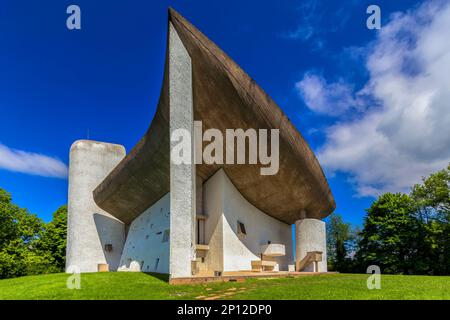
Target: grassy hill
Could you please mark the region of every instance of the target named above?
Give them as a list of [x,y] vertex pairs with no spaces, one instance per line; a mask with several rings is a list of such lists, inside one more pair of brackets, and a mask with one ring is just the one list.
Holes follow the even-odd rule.
[[381,290],[368,290],[366,285],[367,275],[341,274],[310,276],[294,278],[260,279],[253,279],[242,282],[217,283],[190,285],[169,285],[165,276],[155,274],[133,273],[94,273],[81,275],[81,290],[71,290],[66,288],[67,274],[56,274],[24,277],[13,279],[0,280],[0,299],[450,299],[450,277],[382,275]]

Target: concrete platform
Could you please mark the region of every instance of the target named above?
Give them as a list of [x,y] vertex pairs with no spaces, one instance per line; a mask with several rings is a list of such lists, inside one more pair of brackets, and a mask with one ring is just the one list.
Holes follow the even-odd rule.
[[183,278],[178,278],[170,279],[168,283],[176,285],[187,284],[197,284],[213,282],[242,282],[248,279],[257,278],[286,278],[290,277],[313,276],[327,274],[337,274],[337,272],[290,272],[286,271],[270,272],[261,272],[243,271],[238,272],[226,272],[221,276],[195,276]]

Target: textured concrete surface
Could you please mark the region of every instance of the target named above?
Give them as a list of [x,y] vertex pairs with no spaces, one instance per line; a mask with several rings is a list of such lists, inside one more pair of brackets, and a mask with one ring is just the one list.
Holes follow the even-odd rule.
[[223,250],[224,246],[223,235],[223,225],[224,221],[223,214],[223,187],[218,178],[214,179],[214,176],[203,183],[203,200],[204,214],[208,217],[205,221],[205,241],[209,246],[209,250],[205,261],[208,269],[212,271],[224,271],[224,259]]
[[[203,216],[204,214],[203,201],[203,180],[199,177],[197,175],[196,180],[196,212],[198,216]],[[195,243],[200,244],[205,244],[205,221],[201,219],[200,220],[196,220],[196,229],[197,227],[195,234]]]
[[[197,199],[196,192],[196,170],[194,159],[193,145],[191,142],[190,147],[189,164],[178,164],[174,162],[171,154],[170,175],[170,207],[171,211],[170,218],[170,277],[176,277],[192,276],[191,263],[195,258],[195,239],[196,203]],[[173,26],[169,22],[169,93],[170,115],[170,132],[172,133],[176,130],[185,130],[189,133],[189,137],[193,137],[193,121],[192,72],[191,59]],[[172,147],[180,143],[179,141],[171,141]],[[159,139],[155,135],[154,139]]]
[[[259,260],[262,246],[268,243],[281,244],[285,246],[285,256],[276,257],[277,266],[275,270],[287,270],[288,264],[293,262],[292,249],[292,239],[291,226],[271,217],[249,203],[234,186],[224,171],[220,170],[204,184],[204,198],[205,212],[208,216],[206,232],[206,240],[210,247],[207,263],[210,270],[229,271],[251,270],[251,260]],[[247,235],[239,236],[237,230],[237,221],[244,223]]]
[[286,248],[284,244],[280,244],[273,243],[269,244],[268,244],[261,246],[261,252],[263,255],[270,256],[274,256],[272,257],[279,256],[284,256],[286,253]]
[[169,273],[169,248],[170,238],[164,233],[169,233],[170,225],[170,194],[166,195],[145,211],[140,216],[134,220],[130,226],[120,262],[120,271],[133,271],[131,267],[135,265],[139,266],[134,271]]
[[[302,219],[296,222],[295,226],[296,230],[296,253],[297,261],[300,261],[306,256],[307,252],[315,251],[319,251],[323,252],[322,256],[322,260],[319,264],[319,272],[327,272],[327,262],[326,239],[326,229],[325,222],[315,219],[310,219]],[[308,272],[313,272],[313,265],[311,264],[303,271]]]
[[[75,141],[70,150],[68,205],[68,225],[66,257],[66,269],[70,266],[78,266],[81,272],[97,272],[98,264],[109,264],[109,270],[117,270],[125,239],[125,231],[124,224],[97,206],[93,198],[92,191],[111,171],[125,156],[125,150],[123,146],[106,143],[85,140]],[[104,249],[106,244],[112,244],[112,251],[107,253]]]
[[[274,176],[260,176],[261,165],[197,165],[197,174],[205,181],[222,168],[239,191],[249,202],[262,211],[281,221],[291,224],[302,217],[300,212],[304,212],[307,218],[324,218],[334,210],[335,206],[333,197],[319,163],[305,140],[278,106],[231,58],[176,12],[171,10],[169,14],[170,27],[175,29],[192,61],[192,82],[194,113],[194,119],[203,121],[203,129],[216,128],[223,132],[228,128],[280,129],[280,171]],[[169,109],[170,65],[169,61],[170,37],[162,90],[157,110],[149,129],[136,146],[95,191],[95,201],[103,208],[121,220],[127,223],[131,221],[170,190],[170,163],[169,154],[170,144]]]

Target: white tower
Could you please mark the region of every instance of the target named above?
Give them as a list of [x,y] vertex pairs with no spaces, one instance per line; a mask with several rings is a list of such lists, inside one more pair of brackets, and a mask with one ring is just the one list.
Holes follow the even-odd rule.
[[120,145],[84,140],[74,142],[70,149],[69,172],[68,209],[66,263],[66,270],[74,267],[81,272],[98,272],[98,264],[108,264],[110,270],[117,270],[125,240],[125,227],[123,223],[98,207],[94,201],[92,192],[97,186],[125,156],[125,148]]
[[295,225],[296,233],[296,259],[298,263],[310,252],[321,252],[322,260],[318,264],[318,270],[314,270],[314,264],[307,265],[304,271],[313,272],[311,271],[328,272],[327,263],[326,231],[325,222],[317,219],[306,218],[296,221]]

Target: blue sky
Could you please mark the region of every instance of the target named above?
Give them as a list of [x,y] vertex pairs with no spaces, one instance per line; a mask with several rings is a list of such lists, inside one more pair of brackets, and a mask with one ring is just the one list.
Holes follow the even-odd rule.
[[[359,225],[375,194],[386,191],[405,191],[422,176],[443,167],[450,158],[449,125],[447,98],[450,80],[432,63],[438,59],[445,67],[450,47],[441,45],[442,30],[450,19],[445,1],[292,1],[199,1],[30,1],[4,0],[0,6],[0,186],[13,194],[14,201],[48,221],[53,211],[67,202],[67,180],[64,176],[71,142],[83,138],[123,144],[128,152],[145,132],[152,118],[160,92],[164,62],[168,6],[172,6],[195,25],[234,59],[279,105],[302,133],[322,162],[337,204],[337,211],[348,222]],[[377,3],[382,11],[382,30],[366,29],[366,6]],[[81,30],[69,31],[66,27],[66,7],[75,3],[81,7]],[[421,140],[437,137],[431,145]]]

